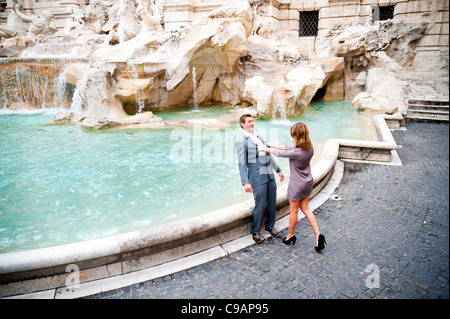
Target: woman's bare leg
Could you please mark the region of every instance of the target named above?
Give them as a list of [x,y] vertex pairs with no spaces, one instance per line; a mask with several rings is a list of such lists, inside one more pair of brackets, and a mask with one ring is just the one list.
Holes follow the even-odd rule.
[[300,208],[307,218],[312,227],[313,228],[316,239],[316,243],[318,242],[318,238],[320,234],[317,221],[314,214],[312,212],[309,207],[309,195],[308,197],[301,200],[300,201]]
[[295,231],[296,225],[298,221],[298,211],[300,207],[300,201],[293,201],[289,200],[290,208],[289,227],[287,238],[288,239],[295,235]]

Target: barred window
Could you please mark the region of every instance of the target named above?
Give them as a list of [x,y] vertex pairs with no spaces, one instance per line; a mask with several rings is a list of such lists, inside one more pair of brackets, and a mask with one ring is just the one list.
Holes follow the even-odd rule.
[[373,7],[372,10],[372,14],[374,21],[382,21],[390,19],[393,19],[394,15],[394,6],[385,6],[381,7]]
[[317,36],[318,32],[319,11],[303,11],[305,12],[300,12],[300,25],[299,36],[302,37]]

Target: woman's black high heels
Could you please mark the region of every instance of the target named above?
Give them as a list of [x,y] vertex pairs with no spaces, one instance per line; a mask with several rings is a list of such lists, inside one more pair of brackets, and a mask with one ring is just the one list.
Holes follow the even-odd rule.
[[325,236],[321,234],[319,234],[318,241],[318,246],[315,246],[315,248],[317,252],[321,252],[325,247],[326,243]]
[[296,237],[294,234],[292,237],[291,237],[287,240],[286,241],[287,237],[284,238],[282,242],[287,245],[290,245],[291,241],[293,246],[294,246],[297,238]]

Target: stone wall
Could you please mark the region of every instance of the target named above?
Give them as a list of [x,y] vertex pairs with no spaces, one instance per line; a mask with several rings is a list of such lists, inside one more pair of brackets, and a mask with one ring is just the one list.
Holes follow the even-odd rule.
[[411,1],[399,2],[395,7],[395,14],[394,18],[407,22],[412,22],[429,21],[430,23],[427,32],[419,42],[416,48],[417,53],[416,60],[416,69],[430,71],[436,67],[428,62],[436,60],[444,54],[448,54],[449,38],[449,1],[445,0],[435,0],[421,1]]
[[170,31],[175,30],[182,26],[188,25],[201,16],[224,4],[224,1],[214,0],[163,0],[162,3],[164,15],[164,22],[166,31]]

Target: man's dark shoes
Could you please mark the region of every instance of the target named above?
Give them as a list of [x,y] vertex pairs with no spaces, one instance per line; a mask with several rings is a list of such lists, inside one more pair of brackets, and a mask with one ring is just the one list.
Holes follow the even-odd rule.
[[257,244],[261,244],[264,240],[264,238],[259,232],[255,234],[253,233],[252,232],[253,238],[253,239]]
[[275,238],[279,238],[281,237],[279,233],[274,229],[269,230],[268,228],[264,228]]

